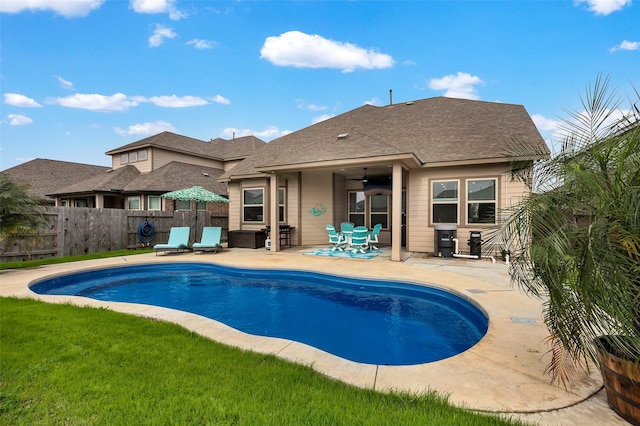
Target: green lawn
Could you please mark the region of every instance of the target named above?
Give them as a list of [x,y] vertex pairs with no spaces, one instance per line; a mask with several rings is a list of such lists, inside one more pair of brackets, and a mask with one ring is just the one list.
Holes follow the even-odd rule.
[[0,270],[7,269],[14,269],[29,268],[52,264],[56,264],[79,261],[86,260],[106,258],[149,253],[153,251],[150,247],[146,249],[126,250],[119,250],[95,253],[84,255],[60,257],[50,257],[50,258],[20,261],[6,262],[0,263]]
[[77,425],[189,425],[193,424],[286,425],[493,425],[522,424],[450,407],[444,398],[434,393],[419,397],[398,393],[382,393],[352,387],[325,377],[310,368],[290,363],[272,356],[247,352],[211,341],[175,325],[100,309],[41,303],[28,299],[0,298],[0,425],[47,425],[54,424]]

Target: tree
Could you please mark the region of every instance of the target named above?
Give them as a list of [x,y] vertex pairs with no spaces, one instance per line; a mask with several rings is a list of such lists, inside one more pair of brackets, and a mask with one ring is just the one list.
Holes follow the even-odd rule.
[[[608,79],[599,78],[582,100],[585,112],[571,112],[563,127],[566,135],[559,153],[537,165],[538,187],[510,212],[502,228],[503,237],[511,253],[510,274],[513,282],[528,293],[542,299],[544,321],[549,330],[552,357],[547,370],[553,378],[566,384],[588,365],[588,360],[598,363],[598,350],[603,348],[604,336],[609,350],[614,349],[617,356],[638,364],[640,358],[640,97],[635,89],[630,108],[625,111],[620,108],[621,103],[608,88]],[[614,118],[622,111],[622,118]]]
[[20,184],[11,179],[8,175],[0,173],[0,239],[4,244],[5,250],[15,243],[19,244],[21,249],[26,251],[28,247],[36,242],[40,239],[40,231],[49,223],[44,213],[45,211],[46,202],[38,198],[28,195],[28,185]]

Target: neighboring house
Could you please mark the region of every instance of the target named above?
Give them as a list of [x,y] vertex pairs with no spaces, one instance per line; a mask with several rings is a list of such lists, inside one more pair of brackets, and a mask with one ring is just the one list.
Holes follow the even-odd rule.
[[[382,223],[381,241],[391,244],[392,260],[400,261],[401,245],[414,252],[434,252],[436,225],[455,227],[465,249],[469,231],[477,231],[500,220],[500,210],[517,202],[527,191],[526,185],[511,179],[507,172],[514,161],[529,163],[549,155],[549,150],[524,107],[519,105],[439,97],[379,107],[366,105],[274,140],[262,149],[223,174],[219,180],[227,183],[230,201],[229,230],[259,230],[268,225],[275,230],[281,223],[295,227],[293,243],[300,245],[326,244],[328,240],[324,225],[348,221],[371,228],[377,223]],[[280,250],[275,238],[271,244],[271,250]]]
[[[112,167],[90,178],[78,180],[48,194],[56,199],[56,204],[64,206],[128,209],[135,210],[206,210],[204,203],[200,204],[185,202],[175,202],[159,197],[164,193],[197,185],[224,196],[228,195],[226,185],[217,180],[223,173],[248,156],[258,151],[266,143],[252,136],[237,138],[231,140],[217,139],[207,142],[167,132],[162,133],[137,141],[107,152],[112,158]],[[227,209],[226,205],[209,207]]]
[[111,168],[102,166],[84,164],[62,161],[43,159],[38,158],[5,170],[1,172],[7,175],[17,182],[23,183],[29,186],[28,193],[33,196],[46,200],[49,204],[55,204],[55,198],[51,197],[47,195],[55,192],[71,183],[85,181],[99,175],[103,175]]

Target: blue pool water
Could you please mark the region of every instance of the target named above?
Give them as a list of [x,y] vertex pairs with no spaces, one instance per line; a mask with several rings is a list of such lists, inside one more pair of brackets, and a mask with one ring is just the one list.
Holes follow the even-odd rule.
[[436,288],[388,281],[356,279],[303,271],[244,269],[197,263],[173,263],[119,267],[89,271],[52,278],[32,284],[31,289],[38,294],[82,296],[100,300],[140,303],[178,309],[211,318],[250,334],[289,339],[304,343],[346,359],[362,363],[388,365],[408,365],[432,362],[453,356],[470,348],[484,336],[488,327],[488,319],[475,305],[460,297]]

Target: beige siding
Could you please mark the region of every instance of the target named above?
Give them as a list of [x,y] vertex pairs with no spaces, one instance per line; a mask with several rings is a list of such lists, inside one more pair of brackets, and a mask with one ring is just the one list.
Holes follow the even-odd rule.
[[230,182],[228,185],[228,197],[230,201],[229,206],[229,230],[237,230],[241,229],[242,194],[240,182]]
[[[301,222],[300,227],[303,231],[301,237],[301,245],[316,245],[328,243],[328,239],[325,226],[329,223],[334,216],[333,201],[333,175],[329,172],[303,172],[301,176],[301,183],[303,190],[301,194]],[[315,216],[309,212],[310,209],[323,207],[327,210],[323,215]]]
[[432,253],[434,249],[434,240],[435,230],[434,225],[431,221],[431,181],[436,180],[459,180],[459,203],[457,233],[460,243],[459,247],[463,252],[468,250],[468,244],[469,232],[481,230],[486,226],[481,224],[467,224],[467,212],[466,185],[468,180],[497,178],[497,204],[499,211],[521,199],[527,188],[520,182],[511,180],[506,172],[507,164],[495,164],[449,168],[412,170],[409,175],[409,181],[407,193],[407,249],[411,251]]
[[155,170],[167,164],[172,161],[174,161],[221,169],[225,168],[223,162],[216,160],[208,159],[192,155],[174,152],[156,148],[153,148],[153,169]]

